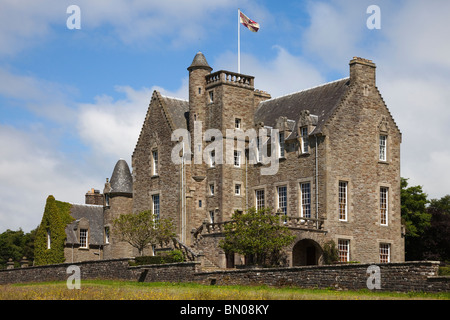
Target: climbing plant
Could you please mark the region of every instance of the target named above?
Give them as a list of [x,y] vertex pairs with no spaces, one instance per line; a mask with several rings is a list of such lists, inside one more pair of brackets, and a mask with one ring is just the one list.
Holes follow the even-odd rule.
[[[71,204],[65,202],[57,201],[51,194],[47,199],[42,220],[37,230],[35,242],[35,250],[34,254],[35,258],[35,265],[40,265],[62,263],[65,261],[64,254],[64,243],[66,239],[65,227],[74,220],[70,214]],[[50,235],[50,248],[48,245],[48,235]]]

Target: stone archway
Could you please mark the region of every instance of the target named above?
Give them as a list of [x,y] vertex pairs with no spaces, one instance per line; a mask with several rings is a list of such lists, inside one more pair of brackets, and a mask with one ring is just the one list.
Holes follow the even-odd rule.
[[322,255],[323,251],[320,245],[315,241],[311,239],[302,239],[295,244],[292,250],[292,265],[294,266],[319,265],[319,260]]

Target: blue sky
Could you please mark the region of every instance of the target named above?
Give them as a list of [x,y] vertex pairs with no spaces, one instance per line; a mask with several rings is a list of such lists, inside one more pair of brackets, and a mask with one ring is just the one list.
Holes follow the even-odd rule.
[[[18,1],[0,0],[0,233],[7,229],[30,231],[39,224],[47,196],[51,194],[60,200],[83,204],[85,194],[90,188],[103,189],[105,178],[109,177],[117,160],[122,157],[131,165],[131,157],[153,90],[159,90],[162,94],[187,99],[187,69],[197,51],[202,51],[213,68],[237,71],[237,8],[262,26],[258,34],[241,27],[241,72],[255,76],[255,86],[276,97],[348,76],[348,63],[354,55],[370,59],[377,63],[377,84],[403,135],[402,152],[402,176],[409,178],[412,185],[422,185],[431,198],[438,198],[450,193],[450,125],[450,44],[449,1],[326,0],[320,1],[193,0],[189,1],[99,0],[22,0]],[[72,3],[80,7],[81,29],[68,30],[66,22],[70,15],[65,11]],[[370,5],[378,5],[381,11],[381,29],[368,30],[366,23],[370,15],[366,11]]]

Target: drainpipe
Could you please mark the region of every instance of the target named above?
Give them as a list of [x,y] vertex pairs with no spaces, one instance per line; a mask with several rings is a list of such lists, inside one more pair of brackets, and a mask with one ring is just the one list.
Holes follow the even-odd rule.
[[318,148],[317,133],[315,136],[315,186],[316,210],[316,228],[318,229],[319,224],[318,219]]

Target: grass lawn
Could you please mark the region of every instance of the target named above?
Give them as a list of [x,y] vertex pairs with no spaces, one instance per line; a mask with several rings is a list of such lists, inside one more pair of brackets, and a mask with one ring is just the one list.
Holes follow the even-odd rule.
[[450,292],[437,294],[427,293],[409,293],[375,292],[367,290],[353,291],[341,291],[322,289],[276,288],[261,286],[209,286],[190,283],[143,283],[127,281],[116,281],[95,280],[91,281],[82,281],[80,289],[69,290],[64,282],[54,282],[6,285],[0,285],[0,300],[424,300],[428,299],[435,300],[450,300]]

